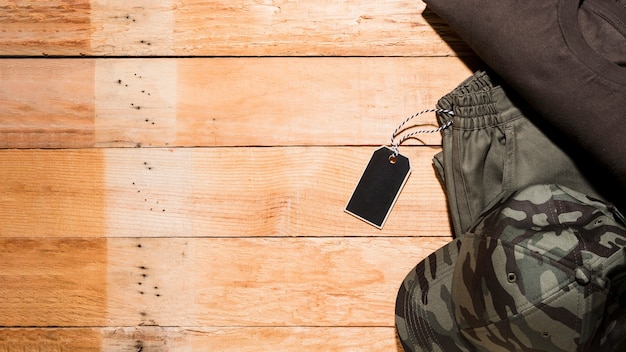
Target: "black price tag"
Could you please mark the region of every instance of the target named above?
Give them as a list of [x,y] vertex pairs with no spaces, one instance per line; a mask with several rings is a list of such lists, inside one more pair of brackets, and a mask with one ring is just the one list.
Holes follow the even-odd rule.
[[404,156],[399,154],[396,156],[390,148],[382,147],[375,151],[366,168],[349,201],[346,206],[345,211],[370,224],[381,230],[398,196],[410,174],[410,164],[409,159]]

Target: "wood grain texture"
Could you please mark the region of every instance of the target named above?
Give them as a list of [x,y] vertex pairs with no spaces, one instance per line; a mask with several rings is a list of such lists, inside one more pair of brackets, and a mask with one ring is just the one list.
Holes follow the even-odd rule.
[[69,148],[93,145],[95,141],[94,110],[94,88],[95,62],[91,60],[0,60],[0,147],[21,148],[35,147],[44,148]]
[[27,0],[1,0],[0,5],[0,55],[32,55],[36,56],[57,55],[78,55],[91,53],[90,39],[92,30],[91,23],[91,9],[89,0],[49,0],[45,1]]
[[383,351],[388,352],[403,351],[395,337],[395,330],[391,327],[222,327],[215,328],[207,327],[147,327],[90,328],[0,329],[0,352],[45,350],[50,352],[71,351],[112,351],[127,352],[148,351],[154,352],[175,351],[200,351],[227,352],[235,350],[244,352],[273,351],[317,351],[348,352],[357,351],[370,352]]
[[[38,351],[61,352],[69,351],[88,352],[105,351],[103,341],[103,336],[107,333],[106,329],[86,328],[0,328],[0,352],[12,352],[16,351],[23,352]],[[136,348],[133,352],[137,352]]]
[[181,329],[181,343],[174,348],[183,350],[187,345],[192,350],[201,351],[206,350],[227,352],[232,350],[253,352],[260,351],[328,351],[334,352],[345,351],[358,351],[369,352],[373,351],[402,352],[400,344],[395,337],[395,329],[388,327],[360,327],[356,328],[332,327],[300,327],[292,328],[219,328]]
[[[202,142],[218,145],[342,145],[379,145],[387,143],[397,125],[407,117],[421,110],[434,107],[438,99],[471,74],[471,70],[458,58],[269,58],[261,60],[247,59],[218,59],[205,62],[192,59],[180,61],[178,65],[179,88],[178,92],[177,145],[191,145]],[[435,116],[431,114],[416,120],[418,124],[436,124]],[[440,144],[440,135],[422,135],[425,143]],[[204,133],[202,139],[198,132]]]
[[0,237],[61,237],[74,236],[97,237],[208,237],[268,236],[449,236],[450,230],[443,191],[432,169],[431,158],[440,148],[406,147],[400,150],[411,159],[413,172],[383,230],[378,230],[342,211],[376,147],[274,147],[270,148],[182,148],[156,149],[152,148],[56,150],[0,150],[1,173],[4,182],[0,183]]
[[[458,58],[214,58],[210,59],[0,59],[0,148],[34,148],[145,147],[334,145],[379,145],[387,143],[397,125],[407,117],[423,109],[433,108],[438,100],[471,74],[470,68]],[[414,121],[422,127],[436,127],[435,114],[427,114]],[[440,145],[440,134],[424,134],[419,143]]]
[[449,241],[450,238],[213,238],[164,239],[160,238],[108,239],[108,326],[154,325],[159,326],[363,326],[393,326],[395,299],[400,282],[417,262]]
[[106,235],[105,201],[104,186],[104,160],[102,154],[88,151],[74,150],[47,153],[35,150],[0,150],[0,224],[0,237],[44,237],[73,236],[98,237]]
[[[394,305],[398,287],[412,266],[451,240],[445,196],[431,165],[432,156],[441,150],[439,134],[420,136],[399,149],[411,159],[413,171],[383,230],[378,230],[342,211],[374,149],[387,142],[399,122],[417,111],[433,107],[436,101],[482,65],[456,34],[422,2],[403,0],[329,2],[321,0],[163,0],[0,0],[0,254],[0,351],[402,351],[394,329]],[[436,118],[431,113],[414,121],[421,127],[433,127]]]
[[106,324],[107,248],[107,240],[103,238],[86,239],[78,238],[52,239],[44,238],[1,238],[0,243],[0,298],[0,326],[101,326]]
[[0,55],[39,56],[43,55],[146,56],[400,56],[446,56],[470,53],[469,49],[461,41],[434,13],[425,11],[425,4],[419,1],[387,0],[372,2],[361,0],[351,0],[346,2],[273,0],[269,1],[239,0],[184,1],[180,0],[155,1],[143,0],[121,1],[88,0],[20,1],[2,0],[0,4]]
[[328,238],[267,238],[63,238],[59,239],[39,238],[1,239],[0,247],[4,253],[1,260],[0,293],[4,299],[0,303],[0,325],[12,327],[55,326],[64,327],[182,326],[230,327],[365,326],[393,327],[395,298],[401,280],[417,262],[448,242],[449,238],[426,237]]

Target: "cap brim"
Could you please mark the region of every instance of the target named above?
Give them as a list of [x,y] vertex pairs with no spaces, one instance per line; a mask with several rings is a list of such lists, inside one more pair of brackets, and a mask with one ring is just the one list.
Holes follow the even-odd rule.
[[454,312],[451,297],[451,290],[454,270],[462,237],[454,240],[438,250],[419,263],[412,269],[403,282],[399,290],[396,302],[396,327],[402,344],[406,352],[438,351],[449,352],[475,350],[461,335],[454,318]]

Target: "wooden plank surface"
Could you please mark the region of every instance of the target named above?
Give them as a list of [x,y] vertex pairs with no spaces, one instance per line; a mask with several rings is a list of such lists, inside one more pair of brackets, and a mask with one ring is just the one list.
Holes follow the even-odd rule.
[[[400,149],[411,160],[413,172],[383,230],[378,230],[342,211],[374,149],[389,142],[390,134],[406,116],[434,106],[435,102],[482,65],[451,29],[420,0],[345,1],[225,0],[125,0],[0,0],[0,351],[402,351],[393,327],[395,295],[403,278],[414,265],[451,239],[445,196],[431,165],[432,156],[441,150],[439,134],[423,135]],[[423,127],[433,126],[436,118],[431,113],[415,121]]]
[[57,327],[190,326],[221,327],[253,326],[262,327],[332,326],[341,327],[379,326],[392,327],[394,320],[394,303],[398,288],[404,277],[417,262],[447,242],[448,238],[429,237],[309,238],[243,238],[14,238],[0,239],[1,258],[0,300],[0,327]]
[[367,352],[376,351],[401,351],[393,327],[235,327],[159,327],[149,326],[143,327],[90,328],[59,328],[39,329],[35,328],[15,329],[0,329],[0,352],[25,351],[38,351],[44,347],[46,352],[75,351],[113,351],[126,352],[149,351],[153,352],[176,351],[186,352],[191,351],[229,352],[234,350],[245,352],[256,352],[260,350],[277,351],[330,351],[335,352],[344,351],[348,352],[359,351]]
[[[457,58],[214,58],[210,59],[0,59],[0,148],[84,148],[88,147],[185,146],[380,145],[387,143],[397,125],[407,117],[421,110],[433,108],[438,100],[472,73],[465,62]],[[415,119],[423,127],[437,126],[434,113]],[[425,144],[440,144],[440,134],[426,134],[420,137]]]
[[0,5],[0,55],[40,56],[44,55],[97,56],[348,56],[445,56],[470,52],[459,38],[431,11],[425,11],[425,5],[422,1],[392,0],[371,1],[359,0],[332,2],[322,0],[306,1],[275,0],[271,1],[237,0],[186,1],[178,0],[153,1],[145,0],[115,1],[93,0],[77,0],[19,1],[1,0]]
[[433,171],[430,159],[441,149],[415,146],[400,149],[411,159],[413,172],[382,232],[345,213],[343,209],[376,147],[174,148],[164,149],[148,148],[45,150],[0,150],[0,180],[0,237],[227,237],[250,236],[450,236],[450,231],[443,190]]

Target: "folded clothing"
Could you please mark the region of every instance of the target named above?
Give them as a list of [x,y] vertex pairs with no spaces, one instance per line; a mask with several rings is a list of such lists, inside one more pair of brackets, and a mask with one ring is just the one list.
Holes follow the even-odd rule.
[[438,101],[437,108],[454,111],[454,115],[438,114],[439,124],[444,127],[452,118],[452,126],[443,130],[442,151],[434,157],[434,164],[445,189],[455,236],[463,234],[490,202],[502,191],[517,189],[535,184],[556,183],[582,192],[597,198],[604,199],[592,180],[592,175],[586,175],[569,153],[567,145],[534,124],[538,115],[493,73],[478,71]]
[[577,146],[577,158],[598,169],[603,176],[605,185],[611,189],[612,202],[623,205],[626,192],[626,0],[555,0],[533,1],[491,0],[425,0],[428,6],[444,19],[493,70],[505,81],[546,121]]

